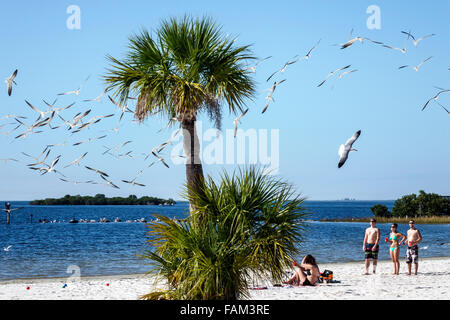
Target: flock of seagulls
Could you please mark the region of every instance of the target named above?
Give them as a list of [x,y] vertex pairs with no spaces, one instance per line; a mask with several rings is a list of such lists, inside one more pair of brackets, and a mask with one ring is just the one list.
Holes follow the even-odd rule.
[[[71,137],[90,129],[104,119],[114,117],[114,113],[94,116],[87,121],[92,109],[88,109],[80,112],[71,117],[67,116],[67,112],[73,109],[76,102],[56,107],[57,98],[52,103],[42,100],[48,109],[41,109],[27,100],[25,100],[26,105],[37,114],[37,119],[31,124],[26,117],[15,114],[7,115],[0,119],[12,119],[16,122],[0,124],[0,130],[6,125],[14,125],[14,128],[8,131],[0,131],[0,133],[6,136],[20,128],[25,129],[14,137],[14,141],[27,138],[32,135],[44,132],[46,127],[53,131],[64,126]],[[88,152],[83,152],[74,160],[68,163],[61,169],[61,154],[57,156],[48,164],[47,160],[53,147],[60,146],[68,146],[68,141],[57,144],[48,144],[39,156],[35,157],[23,152],[25,156],[34,159],[34,163],[27,164],[28,168],[37,171],[42,175],[53,173],[60,175],[59,179],[64,182],[77,184],[82,183],[99,184],[118,189],[118,185],[112,181],[108,174],[102,169],[95,169],[88,165],[81,166],[80,162],[86,163]],[[411,32],[401,31],[406,37],[403,48],[399,48],[361,36],[353,37],[353,30],[351,30],[349,39],[344,43],[338,44],[341,50],[347,49],[358,42],[362,43],[367,40],[377,45],[404,53],[410,39],[416,48],[420,42],[436,35],[430,34],[420,37],[414,36]],[[151,149],[149,153],[143,154],[146,158],[153,157],[154,161],[147,165],[133,178],[121,179],[123,183],[144,188],[145,184],[135,181],[148,168],[159,162],[169,169],[169,166],[160,153],[173,141],[175,134],[170,139]],[[135,114],[128,104],[124,105],[117,102],[104,89],[100,95],[94,98],[81,100],[86,103],[100,103],[106,95],[112,104],[118,108],[119,115],[117,125],[114,129],[106,130],[118,132],[122,118],[128,113]],[[320,38],[305,55],[295,55],[267,77],[266,82],[283,73],[294,64],[304,59],[308,61],[321,43]],[[70,167],[84,168],[98,175],[101,181],[88,180],[84,181],[68,178],[61,171]],[[347,160],[350,152],[356,150],[351,147],[361,134],[360,129],[344,144],[340,146],[338,151],[339,157],[338,168],[342,167]],[[106,149],[102,154],[111,156],[118,160],[125,157],[135,159],[131,151],[120,152],[124,147],[133,142],[129,140],[117,146],[113,147],[102,146]],[[316,87],[322,87],[333,75],[336,80],[340,80],[359,69],[350,69],[350,64],[331,71]],[[267,111],[271,102],[275,102],[274,94],[278,86],[288,79],[274,80],[271,87],[267,89],[266,102],[261,112],[263,114]],[[450,113],[446,107],[437,101],[440,96],[450,92],[450,90],[440,88],[439,92],[428,100],[422,108],[423,111],[431,102],[435,102],[450,115]],[[12,95],[13,84],[17,86],[15,79],[18,73],[17,69],[5,80],[8,96]],[[106,138],[106,134],[78,140],[70,146],[75,147]],[[79,96],[90,76],[89,75],[77,89],[57,94],[57,96]],[[248,113],[249,109],[245,109],[233,122],[234,130],[234,137],[236,137],[238,128],[244,116]],[[417,72],[427,62],[432,59],[431,55],[416,66],[406,65],[401,66],[397,69],[411,68]],[[252,66],[245,69],[248,73],[256,73],[257,66],[273,57],[269,56],[258,61]],[[0,159],[5,163],[18,160],[10,157],[5,159]],[[176,117],[168,122],[178,121]],[[53,123],[59,119],[59,124]],[[130,101],[136,98],[129,97]]]
[[[430,34],[417,38],[410,32],[401,31],[406,37],[403,48],[392,46],[380,41],[373,40],[369,38],[360,36],[353,37],[353,28],[346,43],[336,44],[334,46],[340,46],[341,50],[347,49],[358,42],[362,43],[366,40],[386,48],[400,52],[404,54],[407,52],[407,44],[411,39],[416,48],[421,41],[436,35]],[[349,153],[357,150],[351,147],[361,134],[361,130],[358,130],[346,143],[341,145],[338,150],[339,159],[338,168],[342,167],[348,158]],[[344,76],[358,71],[358,69],[349,69],[352,65],[348,65],[332,70],[316,87],[322,87],[331,77],[335,76],[336,81],[344,78]],[[274,99],[273,95],[278,85],[287,80],[285,79],[279,81],[275,81],[271,88],[267,89],[269,93],[266,97],[266,102],[261,113],[265,113],[268,109],[269,105]],[[287,67],[292,65],[300,60],[300,56],[296,55],[291,59],[284,63],[280,69],[274,71],[266,80],[267,82],[277,75],[286,71]],[[438,104],[450,115],[448,109],[437,101],[439,96],[450,91],[441,88],[437,88],[441,90],[433,97],[428,100],[421,110],[424,110],[432,100]],[[420,63],[414,66],[406,65],[400,66],[398,69],[410,68],[417,72],[427,62],[432,59],[432,55]],[[240,124],[242,117],[248,112],[248,108],[238,117],[233,120],[234,130],[234,137],[236,137],[238,125]],[[309,61],[311,54],[318,46],[321,41],[320,39],[302,58]],[[270,58],[271,56],[258,61],[253,67],[245,69],[256,73],[256,66]]]
[[[0,131],[3,135],[7,136],[16,131],[19,132],[13,138],[12,142],[22,139],[26,139],[32,135],[38,134],[48,130],[62,129],[61,136],[66,135],[73,138],[77,137],[81,132],[86,132],[98,124],[102,120],[113,117],[117,114],[112,113],[90,117],[93,108],[88,108],[79,112],[72,116],[68,116],[68,112],[74,109],[77,102],[73,102],[62,106],[57,105],[58,98],[51,103],[43,99],[44,109],[25,99],[25,104],[36,114],[37,118],[32,124],[24,115],[12,114],[3,116],[0,120],[13,120],[13,122],[0,124],[0,130],[9,125],[14,125],[14,128],[8,131]],[[26,167],[37,172],[41,175],[56,174],[61,182],[77,184],[90,184],[103,185],[117,189],[120,189],[119,185],[111,180],[110,176],[102,169],[96,169],[88,163],[89,152],[85,151],[80,153],[74,160],[61,164],[63,160],[63,153],[51,158],[52,148],[69,146],[76,148],[106,138],[106,134],[76,140],[70,144],[67,140],[61,143],[47,144],[42,152],[37,157],[21,151],[22,155],[33,160],[30,164],[25,161]],[[151,152],[145,156],[145,161],[150,155],[153,159],[151,163],[146,165],[144,169],[140,170],[138,177],[147,169],[160,161],[166,168],[170,167],[160,153],[173,142],[174,134],[170,139],[153,148]],[[121,152],[123,148],[132,143],[132,139],[113,147],[107,147],[101,155],[109,155],[118,160],[125,157],[131,159],[135,158],[131,150]],[[96,174],[100,180],[91,179],[81,180],[67,177],[64,171],[69,168],[76,168],[85,169]],[[121,105],[108,95],[109,100],[118,108],[118,123],[119,124],[126,113],[135,113],[128,105]],[[5,79],[9,97],[12,93],[12,86],[17,84],[15,80],[19,70],[15,70],[10,77]],[[57,96],[79,96],[83,87],[89,78],[88,76],[77,89],[57,94]],[[143,187],[147,185],[136,181],[137,177],[120,179],[123,183],[134,186]],[[106,88],[100,95],[92,99],[83,99],[83,103],[99,103],[107,93]],[[1,160],[5,164],[12,161],[22,162],[12,156]],[[118,125],[113,129],[108,131],[118,132]],[[130,97],[130,101],[135,99]]]

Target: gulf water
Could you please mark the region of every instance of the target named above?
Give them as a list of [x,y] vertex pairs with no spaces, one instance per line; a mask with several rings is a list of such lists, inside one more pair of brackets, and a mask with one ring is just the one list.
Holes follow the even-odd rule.
[[[11,202],[12,208],[23,207],[23,209],[11,212],[11,224],[6,225],[6,213],[0,211],[0,280],[45,277],[71,277],[74,269],[79,270],[81,276],[93,276],[144,273],[149,271],[148,261],[139,257],[149,248],[146,223],[138,222],[141,217],[148,221],[154,219],[154,213],[173,218],[184,218],[188,212],[188,202],[179,202],[173,206],[34,206],[25,201]],[[306,201],[305,205],[311,214],[307,219],[303,242],[298,244],[300,251],[299,260],[304,255],[309,253],[315,256],[319,263],[363,261],[364,255],[362,248],[364,233],[369,223],[345,222],[318,222],[322,219],[371,217],[370,207],[378,203],[385,204],[391,211],[394,201]],[[423,237],[419,253],[419,257],[439,257],[450,256],[450,224],[445,225],[417,225]],[[389,259],[388,245],[381,240],[379,259]],[[378,224],[383,239],[388,236],[390,224]],[[72,218],[93,220],[97,223],[68,223]],[[399,224],[398,231],[405,234],[409,227],[404,224]],[[403,260],[406,248],[402,246],[400,255]],[[99,223],[100,218],[107,218],[110,223]],[[56,223],[38,223],[45,219]],[[123,222],[112,222],[117,216]],[[3,250],[11,245],[8,251]]]

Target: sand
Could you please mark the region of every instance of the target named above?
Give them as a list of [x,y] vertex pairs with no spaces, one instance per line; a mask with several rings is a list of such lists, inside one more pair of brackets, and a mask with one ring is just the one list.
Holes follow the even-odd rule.
[[[407,268],[405,263],[401,260],[400,275],[392,275],[393,266],[391,261],[378,261],[377,274],[364,275],[364,262],[325,264],[319,265],[321,271],[328,269],[334,271],[334,279],[340,283],[322,284],[312,287],[299,287],[289,286],[277,287],[267,281],[256,286],[268,287],[262,290],[250,290],[250,299],[255,300],[379,300],[401,299],[432,300],[450,300],[450,258],[431,258],[420,260],[418,275],[407,275]],[[82,277],[78,279],[68,278],[34,279],[25,279],[5,281],[0,281],[0,300],[7,300],[109,300],[134,300],[156,288],[154,280],[151,276],[139,274],[137,275],[127,275],[92,277]]]

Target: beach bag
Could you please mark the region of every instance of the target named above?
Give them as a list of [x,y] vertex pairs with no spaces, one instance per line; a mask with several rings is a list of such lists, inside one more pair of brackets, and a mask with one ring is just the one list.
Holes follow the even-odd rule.
[[333,280],[333,272],[329,270],[324,270],[321,274],[320,278],[321,282],[331,283]]

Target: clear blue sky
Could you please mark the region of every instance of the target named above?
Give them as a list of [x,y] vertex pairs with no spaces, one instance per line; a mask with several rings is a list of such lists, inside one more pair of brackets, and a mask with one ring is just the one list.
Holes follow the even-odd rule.
[[[0,93],[0,118],[9,114],[26,116],[25,123],[32,123],[38,116],[25,103],[25,98],[39,108],[45,108],[42,98],[51,103],[59,93],[75,89],[90,75],[79,96],[74,95],[58,97],[58,107],[78,102],[65,113],[68,119],[78,112],[93,109],[88,117],[116,112],[116,117],[103,120],[96,126],[72,136],[66,129],[47,130],[23,140],[13,138],[24,129],[20,128],[8,136],[0,135],[0,159],[15,158],[20,162],[0,162],[0,200],[28,200],[72,194],[93,195],[100,192],[109,196],[150,195],[180,199],[180,192],[185,179],[185,165],[173,165],[168,169],[158,162],[135,181],[146,184],[145,189],[119,182],[131,179],[148,163],[141,154],[169,138],[171,131],[157,132],[166,122],[160,119],[151,119],[140,125],[133,123],[130,114],[124,118],[119,133],[101,131],[115,127],[118,119],[117,109],[106,98],[100,102],[85,103],[81,100],[97,97],[104,90],[101,77],[108,65],[106,54],[121,58],[126,51],[128,37],[142,28],[157,28],[161,19],[188,14],[196,16],[210,15],[223,27],[223,32],[238,37],[238,44],[252,44],[253,53],[259,57],[274,56],[259,66],[255,75],[258,93],[256,99],[247,103],[250,111],[242,120],[241,129],[278,129],[280,138],[279,176],[293,183],[302,194],[313,200],[340,199],[346,197],[361,199],[392,199],[421,190],[450,195],[450,117],[435,102],[421,113],[423,104],[438,91],[433,86],[450,88],[450,2],[444,1],[245,1],[8,1],[1,4],[0,19],[2,46],[0,53],[0,75],[3,79],[19,68],[12,96],[8,97],[3,81]],[[68,146],[53,148],[48,161],[62,155],[57,167],[71,180],[103,180],[83,167],[62,168],[85,152],[89,152],[81,164],[105,170],[121,190],[99,185],[64,183],[53,172],[42,176],[25,166],[33,161],[20,152],[39,155],[47,144],[64,143]],[[303,60],[290,66],[278,79],[288,79],[274,92],[275,101],[265,114],[261,115],[267,89],[272,84],[264,80],[285,62],[297,54],[305,54],[321,38],[321,42],[308,61]],[[405,38],[401,31],[410,30],[416,37],[436,33],[433,37],[424,40],[416,47],[409,41],[406,55],[366,41],[342,50],[334,44],[347,41],[351,28],[354,35],[367,37],[398,47],[403,47]],[[338,147],[360,128],[363,132],[354,147],[359,151],[352,154],[343,168],[337,169]],[[124,158],[118,160],[103,154],[103,145],[116,146],[128,140],[134,141],[119,151],[133,151],[134,159]],[[336,81],[332,78],[321,88],[316,87],[330,71],[349,64],[358,71]],[[70,30],[65,26],[69,15],[65,10],[73,4],[81,8],[81,30]],[[365,23],[370,16],[365,10],[371,5],[377,5],[381,11],[381,29],[369,30]],[[205,165],[203,171],[216,177],[222,169],[232,170],[236,165]],[[398,70],[399,66],[407,64],[416,65],[429,56],[434,56],[416,72],[411,69]],[[108,134],[103,140],[72,146],[76,141]],[[0,119],[0,133],[12,129],[11,119]],[[233,128],[233,116],[224,113],[223,130]],[[450,110],[450,95],[442,95],[438,100]],[[203,131],[214,125],[201,116]]]

